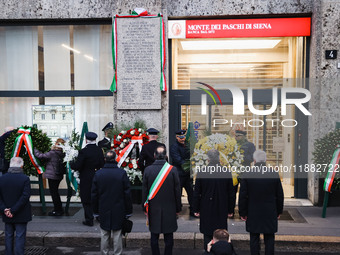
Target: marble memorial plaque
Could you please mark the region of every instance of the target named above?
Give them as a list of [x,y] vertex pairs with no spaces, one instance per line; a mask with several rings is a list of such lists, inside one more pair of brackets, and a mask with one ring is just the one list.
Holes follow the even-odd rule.
[[119,18],[116,20],[117,24],[117,109],[161,109],[161,96],[160,85],[161,71],[160,48],[160,18]]

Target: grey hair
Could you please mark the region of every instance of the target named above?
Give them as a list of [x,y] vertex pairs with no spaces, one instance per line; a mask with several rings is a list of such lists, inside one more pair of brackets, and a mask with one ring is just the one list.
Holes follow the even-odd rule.
[[207,153],[207,155],[211,163],[215,163],[219,162],[220,158],[219,155],[219,151],[215,149],[211,149],[213,150],[209,150]]
[[6,132],[4,133],[14,130],[14,127],[10,126],[6,126],[8,127],[5,127],[4,131]]
[[253,157],[256,162],[257,163],[266,162],[266,152],[265,152],[261,150],[256,150],[253,155]]
[[24,164],[24,162],[22,158],[20,157],[13,157],[12,159],[11,157],[10,163],[10,167],[17,167],[21,168]]

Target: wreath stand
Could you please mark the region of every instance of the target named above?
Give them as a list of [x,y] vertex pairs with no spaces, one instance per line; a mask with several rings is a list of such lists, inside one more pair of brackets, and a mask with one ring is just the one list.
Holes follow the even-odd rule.
[[[69,208],[72,195],[73,191],[73,187],[72,189],[69,173],[71,172],[71,170],[68,162],[67,165],[66,181],[67,185],[67,199],[65,209],[65,214],[67,215],[69,212]],[[84,139],[85,134],[88,132],[88,127],[87,122],[84,122],[83,125],[80,139],[79,143],[79,147],[81,147],[82,144]],[[75,188],[76,190],[78,189],[76,188]]]
[[46,214],[46,209],[45,194],[44,190],[42,174],[39,174],[38,176],[38,180],[36,181],[30,181],[31,184],[38,184],[39,186],[39,192],[40,202],[42,206],[42,213],[45,214]]

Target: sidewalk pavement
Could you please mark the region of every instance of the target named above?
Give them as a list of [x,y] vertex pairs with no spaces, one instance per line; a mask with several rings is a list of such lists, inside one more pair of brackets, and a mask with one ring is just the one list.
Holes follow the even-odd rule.
[[[286,202],[284,210],[289,212],[291,219],[279,221],[279,230],[276,236],[276,251],[328,252],[340,253],[340,207],[328,207],[326,219],[321,217],[323,207],[304,206],[305,201],[292,200],[291,204]],[[80,203],[72,203],[70,207],[81,209],[73,216],[63,216],[59,217],[47,216],[33,216],[33,220],[28,225],[27,242],[27,246],[66,247],[99,247],[100,241],[100,230],[99,223],[96,221],[93,227],[84,226],[82,223],[83,219],[83,211]],[[176,248],[182,248],[203,249],[203,237],[199,230],[199,219],[194,218],[189,216],[188,206],[184,205],[184,210],[180,213],[178,221],[178,230],[174,235]],[[134,223],[132,231],[128,236],[126,240],[127,247],[133,248],[142,247],[149,247],[149,242],[150,234],[146,225],[146,219],[140,205],[134,205],[134,211],[131,219]],[[249,235],[245,230],[245,223],[239,219],[235,218],[228,221],[229,232],[236,249],[241,250],[249,250]],[[1,221],[0,226],[0,245],[4,245],[4,225]],[[40,206],[36,203],[32,203],[32,206]]]

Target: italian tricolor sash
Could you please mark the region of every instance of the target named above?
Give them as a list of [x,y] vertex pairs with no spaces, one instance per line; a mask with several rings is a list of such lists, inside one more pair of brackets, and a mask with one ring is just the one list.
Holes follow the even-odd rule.
[[340,147],[339,145],[333,154],[331,162],[330,162],[327,175],[325,179],[324,186],[324,191],[329,192],[331,192],[331,188],[333,183],[336,172],[339,171],[340,157]]
[[156,195],[160,189],[168,175],[173,167],[173,166],[166,162],[163,166],[153,183],[151,187],[147,198],[144,204],[145,209],[146,207],[146,211],[148,214],[148,211],[149,201],[153,199]]
[[36,169],[38,173],[38,174],[42,174],[45,170],[41,165],[41,164],[38,159],[34,157],[33,143],[30,135],[31,129],[32,128],[25,129],[21,127],[20,129],[19,127],[18,133],[20,134],[16,139],[13,148],[12,152],[11,157],[19,157],[23,142],[24,142],[26,149],[26,150],[33,165]]

